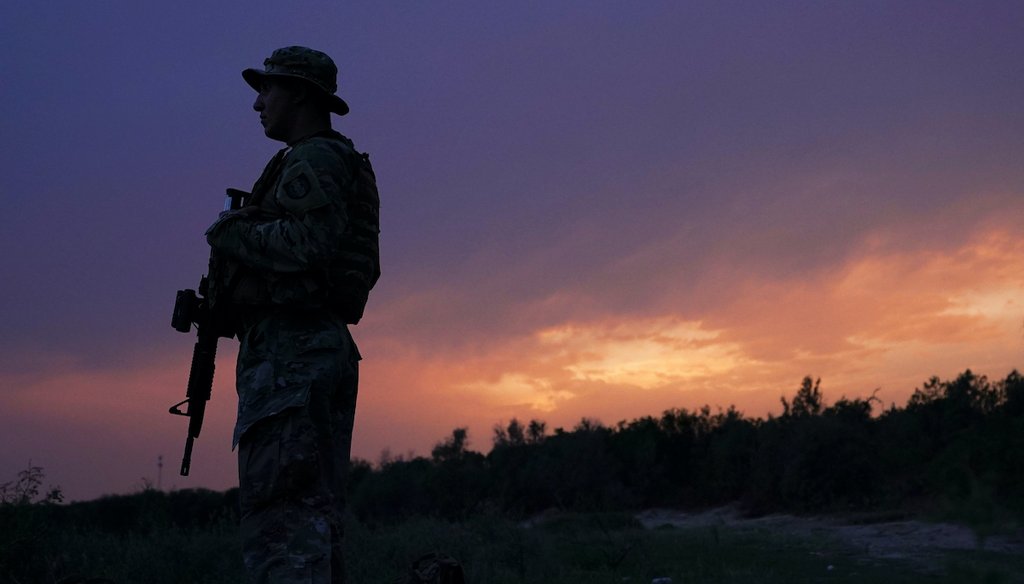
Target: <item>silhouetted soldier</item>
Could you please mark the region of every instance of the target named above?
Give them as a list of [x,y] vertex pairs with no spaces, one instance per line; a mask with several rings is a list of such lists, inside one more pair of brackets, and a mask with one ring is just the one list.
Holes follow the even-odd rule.
[[346,115],[349,106],[336,94],[336,66],[327,54],[304,47],[288,47],[276,50],[261,69],[246,69],[241,75],[258,93],[254,105],[267,137],[288,144],[269,163],[240,210],[226,212],[205,232],[209,243],[227,266],[211,283],[221,298],[229,298],[241,343],[237,363],[238,413],[233,442],[238,448],[244,562],[251,581],[261,583],[339,583],[345,581],[341,547],[345,474],[348,466],[357,390],[359,353],[347,327],[360,319],[368,294],[379,276],[377,190],[367,156],[358,153],[349,139],[331,129],[330,113]]

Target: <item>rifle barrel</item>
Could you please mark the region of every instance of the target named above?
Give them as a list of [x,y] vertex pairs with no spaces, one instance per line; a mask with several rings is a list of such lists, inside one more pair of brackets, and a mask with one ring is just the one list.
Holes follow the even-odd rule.
[[185,446],[184,454],[180,470],[180,476],[188,476],[190,469],[191,455],[193,447],[194,439],[190,434],[187,438]]

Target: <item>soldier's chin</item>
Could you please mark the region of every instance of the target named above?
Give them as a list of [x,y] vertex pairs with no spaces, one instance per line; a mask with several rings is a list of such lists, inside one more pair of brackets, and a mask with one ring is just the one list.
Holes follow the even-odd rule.
[[264,126],[264,132],[267,137],[273,140],[278,141],[285,141],[284,137],[282,136],[271,127],[269,126]]

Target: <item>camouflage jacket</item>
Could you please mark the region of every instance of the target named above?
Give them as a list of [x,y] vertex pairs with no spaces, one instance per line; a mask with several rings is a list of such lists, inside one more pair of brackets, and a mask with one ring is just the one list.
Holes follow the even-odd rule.
[[350,140],[330,131],[309,137],[279,152],[270,162],[254,186],[249,204],[240,211],[224,213],[206,232],[208,242],[227,262],[226,273],[219,275],[219,285],[230,288],[230,301],[237,306],[253,306],[301,304],[314,306],[323,304],[326,292],[322,280],[323,270],[343,252],[343,236],[349,227],[348,201],[354,189],[356,153]]

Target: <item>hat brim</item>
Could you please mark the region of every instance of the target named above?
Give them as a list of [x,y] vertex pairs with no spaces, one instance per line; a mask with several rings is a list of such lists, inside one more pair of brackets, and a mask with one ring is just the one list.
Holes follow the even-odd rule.
[[347,103],[337,95],[326,92],[323,88],[303,77],[296,75],[281,74],[275,73],[271,74],[261,70],[250,68],[242,71],[243,78],[249,86],[258,92],[264,80],[269,77],[286,77],[298,79],[305,81],[310,85],[322,91],[328,98],[328,105],[331,112],[341,116],[345,115],[350,111]]

